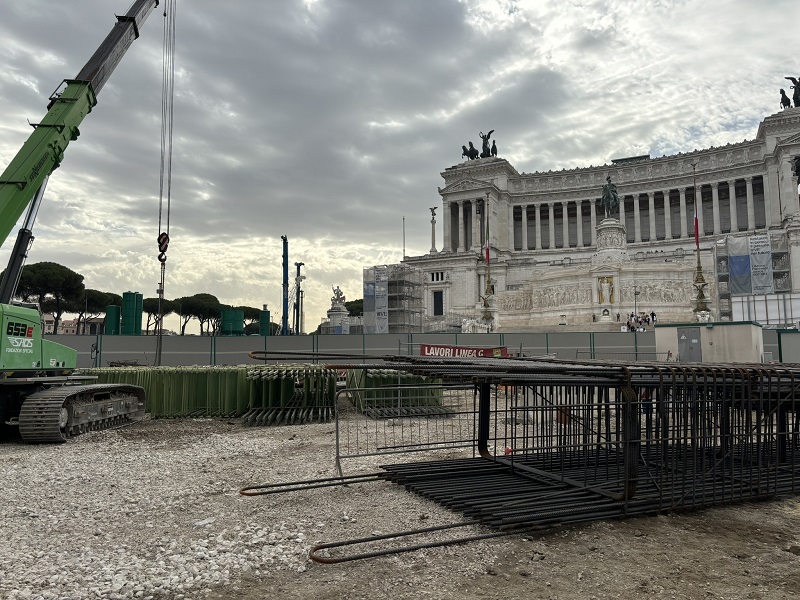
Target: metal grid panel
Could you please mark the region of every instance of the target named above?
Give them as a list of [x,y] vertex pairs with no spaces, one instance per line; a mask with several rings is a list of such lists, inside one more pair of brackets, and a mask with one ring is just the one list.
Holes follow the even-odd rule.
[[471,449],[472,457],[386,466],[390,478],[434,500],[498,526],[528,526],[559,522],[690,509],[796,493],[800,471],[800,401],[796,400],[798,369],[766,369],[761,365],[668,366],[652,363],[627,367],[596,361],[519,360],[447,361],[395,357],[399,372],[439,378],[443,411],[426,415],[418,412],[424,389],[375,384],[393,404],[394,410],[383,414],[360,409],[336,421],[340,437],[339,458],[371,454],[414,452],[458,447]]

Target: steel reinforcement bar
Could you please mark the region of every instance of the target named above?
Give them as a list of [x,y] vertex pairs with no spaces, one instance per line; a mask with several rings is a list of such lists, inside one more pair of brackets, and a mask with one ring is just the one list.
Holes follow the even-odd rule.
[[[800,492],[800,398],[800,365],[647,363],[631,365],[598,361],[568,361],[549,359],[450,359],[386,355],[373,364],[352,361],[353,369],[393,369],[441,382],[445,397],[448,389],[471,386],[476,399],[472,441],[476,454],[472,457],[384,465],[387,479],[466,516],[468,523],[489,527],[496,533],[540,530],[562,524],[684,510],[784,496]],[[319,545],[315,552],[325,547],[325,563],[396,552],[380,549],[338,557],[330,555],[328,550],[381,542],[370,539]],[[394,437],[393,452],[420,451],[417,443]],[[340,356],[322,358],[346,369],[349,358]],[[396,428],[401,415],[393,415],[391,426]]]

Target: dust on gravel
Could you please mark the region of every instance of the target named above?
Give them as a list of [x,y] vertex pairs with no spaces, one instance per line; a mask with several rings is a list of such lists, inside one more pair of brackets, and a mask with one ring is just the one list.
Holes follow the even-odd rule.
[[[159,572],[156,588],[141,580],[141,598],[188,600],[192,598],[260,600],[265,597],[363,600],[417,598],[452,600],[470,598],[659,598],[696,599],[795,598],[800,592],[800,498],[726,507],[701,512],[596,523],[554,530],[535,536],[512,536],[333,565],[320,565],[304,558],[310,545],[460,521],[462,517],[387,481],[250,498],[237,494],[241,486],[335,476],[333,424],[246,429],[230,419],[151,420],[126,429],[88,434],[59,447],[0,446],[0,467],[6,475],[18,477],[41,519],[48,509],[78,501],[41,474],[30,473],[48,462],[78,474],[91,467],[97,478],[55,475],[82,495],[79,503],[100,511],[99,498],[105,494],[138,494],[141,508],[110,516],[115,526],[95,525],[112,548],[127,547],[145,569],[155,569],[159,561],[206,536],[209,562],[214,560],[213,541],[219,539],[229,567],[218,581],[197,577],[179,589]],[[3,536],[6,544],[30,545],[30,536],[49,536],[64,548],[44,558],[65,563],[36,567],[57,572],[71,568],[69,549],[77,553],[84,538],[99,546],[98,531],[82,531],[77,523],[61,519],[58,532],[20,531]],[[93,573],[85,564],[86,593],[48,595],[46,570],[40,579],[14,571],[22,565],[14,547],[5,548],[9,558],[0,567],[5,586],[42,581],[29,598],[110,598],[102,580],[94,593]],[[384,456],[353,459],[346,464],[346,474],[376,471],[379,464],[399,461]],[[251,531],[271,545],[269,559],[249,537]],[[10,512],[16,527],[28,527],[29,518]],[[106,473],[96,465],[104,457],[116,457]],[[177,548],[161,551],[167,538],[178,540]],[[425,461],[424,454],[404,458]]]

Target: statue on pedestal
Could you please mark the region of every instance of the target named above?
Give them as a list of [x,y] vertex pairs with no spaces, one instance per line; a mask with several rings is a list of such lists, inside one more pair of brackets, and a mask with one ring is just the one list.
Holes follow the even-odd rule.
[[598,279],[599,287],[599,304],[613,304],[613,277],[602,277]]
[[334,287],[336,288],[331,288],[334,294],[331,299],[331,303],[333,309],[338,306],[344,307],[346,299],[344,295],[339,286]]
[[794,107],[799,109],[800,105],[800,81],[798,78],[790,77],[785,77],[785,79],[792,82],[793,86],[791,86],[794,91],[793,96]]
[[605,212],[605,217],[608,218],[613,215],[614,212],[618,212],[619,206],[619,198],[615,184],[612,183],[609,175],[606,179],[607,183],[603,186],[601,202]]
[[491,130],[486,134],[484,136],[483,132],[479,132],[479,136],[482,140],[482,150],[480,154],[480,158],[487,158],[491,156],[491,150],[489,144],[490,135],[495,131]]

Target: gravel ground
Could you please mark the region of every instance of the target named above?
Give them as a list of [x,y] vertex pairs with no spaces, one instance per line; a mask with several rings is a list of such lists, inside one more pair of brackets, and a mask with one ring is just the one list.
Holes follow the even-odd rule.
[[[535,538],[509,537],[333,565],[312,564],[306,555],[313,544],[456,522],[461,518],[392,484],[381,482],[249,498],[237,493],[245,485],[335,476],[333,424],[269,428],[243,428],[231,420],[149,420],[127,428],[84,435],[60,446],[0,445],[0,466],[3,475],[2,542],[0,546],[0,597],[5,599],[140,598],[164,599],[283,598],[436,598],[449,599],[509,597],[552,598],[793,598],[800,595],[800,499],[721,508],[699,513],[599,523],[556,530]],[[395,456],[348,460],[345,474],[375,472],[379,464],[398,461]],[[458,535],[479,532],[469,527]],[[423,460],[428,457],[412,455],[406,459]]]

